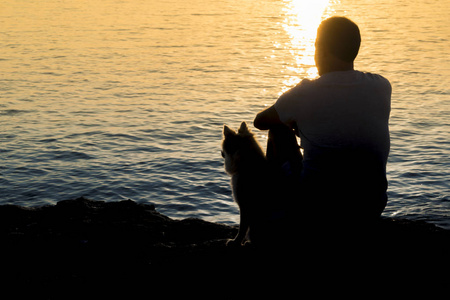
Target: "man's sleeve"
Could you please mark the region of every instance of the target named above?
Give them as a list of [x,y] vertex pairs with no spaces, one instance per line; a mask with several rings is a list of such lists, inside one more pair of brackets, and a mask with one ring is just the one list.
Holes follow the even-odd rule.
[[289,91],[280,96],[279,98],[276,102],[274,106],[276,110],[281,121],[285,124],[289,126],[294,121],[293,118],[293,112],[292,114],[293,108],[292,97],[290,97],[290,95]]
[[281,121],[289,127],[294,128],[295,123],[298,118],[301,111],[301,93],[302,87],[310,80],[303,80],[295,87],[281,95],[274,105],[275,109],[276,110]]

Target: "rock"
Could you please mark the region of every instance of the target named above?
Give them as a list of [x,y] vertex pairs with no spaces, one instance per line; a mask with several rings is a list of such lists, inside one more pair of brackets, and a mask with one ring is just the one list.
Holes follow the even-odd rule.
[[[83,198],[61,201],[55,205],[32,208],[27,208],[11,205],[0,206],[0,237],[3,249],[2,264],[8,271],[10,277],[37,283],[73,280],[83,281],[101,278],[118,278],[133,277],[137,270],[150,274],[154,268],[167,268],[176,264],[183,264],[200,259],[198,253],[203,253],[206,248],[225,248],[225,241],[235,235],[237,228],[196,219],[174,220],[157,212],[153,205],[139,204],[132,201],[110,202],[94,201]],[[215,247],[208,245],[215,240]]]
[[12,282],[25,282],[39,286],[59,284],[77,285],[102,280],[106,282],[145,282],[161,277],[161,272],[185,269],[204,270],[244,269],[292,266],[297,263],[304,269],[307,263],[313,262],[315,269],[320,263],[324,267],[330,266],[330,262],[339,261],[346,257],[346,264],[358,257],[366,257],[367,261],[379,262],[390,258],[396,262],[403,257],[443,260],[448,260],[450,232],[424,222],[384,218],[371,230],[358,231],[358,235],[346,235],[332,239],[322,233],[308,234],[315,239],[308,239],[301,232],[283,245],[269,249],[257,249],[251,246],[239,247],[226,247],[226,241],[235,236],[238,228],[193,218],[175,220],[156,212],[154,205],[140,204],[132,201],[108,202],[80,198],[73,200],[60,201],[56,205],[31,208],[8,205],[0,206],[0,236],[3,252],[1,264],[4,272]]

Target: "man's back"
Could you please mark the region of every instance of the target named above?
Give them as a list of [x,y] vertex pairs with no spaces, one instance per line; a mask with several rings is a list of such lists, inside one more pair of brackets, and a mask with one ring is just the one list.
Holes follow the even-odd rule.
[[389,82],[382,76],[354,71],[328,73],[315,80],[305,80],[284,95],[276,102],[275,107],[282,122],[293,126],[297,126],[302,145],[305,151],[304,162],[307,168],[314,168],[315,155],[322,155],[328,151],[339,150],[366,150],[376,153],[385,165],[389,151],[389,135],[388,122],[390,110],[390,104],[391,88]]
[[385,169],[390,145],[388,124],[390,109],[391,86],[387,80],[380,75],[351,71],[327,73],[315,80],[304,80],[297,86],[280,97],[275,104],[275,108],[282,122],[296,129],[301,139],[301,144],[304,150],[303,188],[308,190],[311,197],[324,199],[345,197],[352,206],[361,201],[365,203],[371,201],[357,198],[384,198],[387,186]]

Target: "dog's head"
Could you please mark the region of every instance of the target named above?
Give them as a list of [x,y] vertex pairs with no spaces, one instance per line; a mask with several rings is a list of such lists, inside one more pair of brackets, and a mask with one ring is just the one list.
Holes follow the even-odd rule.
[[264,155],[261,149],[250,130],[245,122],[242,122],[240,127],[237,132],[225,125],[224,126],[223,133],[224,137],[222,145],[222,155],[225,160],[225,171],[231,175],[237,173],[240,163],[245,159],[248,163],[256,158],[264,158]]

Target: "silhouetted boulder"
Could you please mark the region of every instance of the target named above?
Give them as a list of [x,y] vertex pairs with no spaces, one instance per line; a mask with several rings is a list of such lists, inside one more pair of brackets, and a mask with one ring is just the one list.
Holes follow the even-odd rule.
[[428,260],[448,261],[450,232],[424,222],[385,218],[368,230],[361,230],[355,235],[344,234],[340,237],[331,238],[320,232],[309,234],[317,238],[310,239],[303,235],[301,230],[283,245],[269,249],[258,249],[251,246],[237,247],[226,247],[226,241],[236,235],[237,226],[229,226],[193,218],[175,220],[156,212],[154,205],[140,204],[132,201],[108,202],[79,198],[74,200],[59,201],[56,205],[28,208],[11,205],[0,206],[0,236],[2,247],[1,265],[10,282],[31,284],[38,286],[50,286],[54,284],[85,284],[91,282],[141,282],[163,278],[161,272],[181,270],[235,270],[263,268],[267,271],[271,267],[282,268],[297,265],[303,269],[308,265],[327,267],[334,262],[344,260],[347,266],[353,259],[359,267],[362,261],[369,263],[368,268],[381,261],[392,260],[396,263],[402,260],[407,263],[406,257]]

